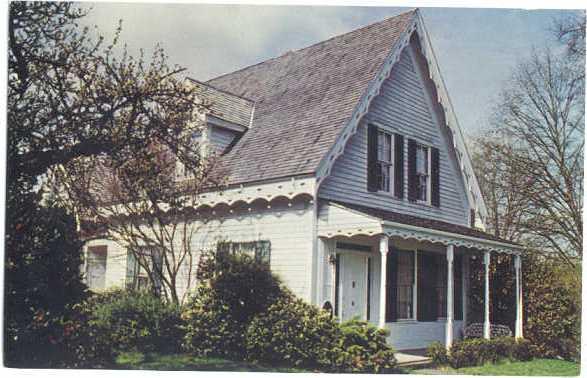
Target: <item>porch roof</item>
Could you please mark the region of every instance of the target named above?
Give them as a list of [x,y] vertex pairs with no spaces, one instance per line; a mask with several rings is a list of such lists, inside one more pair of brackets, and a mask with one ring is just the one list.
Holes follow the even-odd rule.
[[[379,221],[381,225],[381,232],[391,237],[395,236],[407,239],[437,243],[498,252],[519,254],[524,249],[521,245],[500,238],[480,230],[446,222],[430,219],[379,209],[372,208],[359,205],[336,201],[329,201],[327,205],[338,207],[352,212],[357,215],[361,214],[366,217]],[[347,224],[346,235],[350,231]]]

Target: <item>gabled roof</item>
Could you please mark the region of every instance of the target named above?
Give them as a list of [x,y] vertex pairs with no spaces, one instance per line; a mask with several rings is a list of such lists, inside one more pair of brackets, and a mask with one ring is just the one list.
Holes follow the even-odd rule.
[[316,44],[208,81],[210,86],[256,101],[252,126],[230,152],[221,158],[220,165],[223,171],[228,173],[229,184],[241,183],[314,173],[350,118],[361,97],[376,76],[388,56],[416,15],[416,11],[410,11]]
[[210,104],[210,114],[215,117],[242,126],[249,127],[251,123],[254,106],[254,101],[217,88],[205,83],[189,78],[189,82],[195,89],[199,97],[206,103]]
[[333,164],[343,152],[347,141],[356,132],[359,122],[368,109],[370,103],[378,94],[384,80],[388,77],[402,50],[408,43],[413,32],[418,34],[423,52],[428,62],[430,76],[436,87],[436,94],[444,112],[446,125],[452,133],[454,147],[458,152],[463,179],[469,177],[467,195],[470,205],[485,219],[487,212],[480,188],[476,179],[463,135],[448,94],[421,14],[415,9],[319,43],[210,80],[206,83],[218,89],[253,100],[255,104],[252,127],[220,162],[218,171],[228,174],[228,184],[238,184],[304,175],[315,175],[319,184],[328,175]]

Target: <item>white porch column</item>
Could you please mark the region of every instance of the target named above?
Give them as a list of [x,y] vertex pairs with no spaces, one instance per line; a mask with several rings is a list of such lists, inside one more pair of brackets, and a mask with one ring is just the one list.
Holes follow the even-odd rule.
[[453,330],[454,308],[454,280],[453,271],[454,249],[454,245],[449,245],[446,250],[447,266],[447,308],[445,336],[446,336],[445,345],[447,349],[452,346],[453,338]]
[[523,338],[523,301],[522,296],[521,257],[520,255],[516,255],[514,259],[515,272],[516,280],[516,310],[515,333],[515,338]]
[[490,339],[490,321],[489,298],[489,276],[490,256],[490,252],[485,250],[484,254],[485,276],[485,287],[484,304],[485,309],[484,328],[484,338]]
[[387,256],[389,249],[389,237],[383,234],[380,239],[379,247],[381,256],[380,283],[380,288],[379,292],[380,296],[379,301],[379,322],[378,326],[382,329],[385,328],[386,299],[387,294],[386,285],[387,281],[386,277],[387,267]]

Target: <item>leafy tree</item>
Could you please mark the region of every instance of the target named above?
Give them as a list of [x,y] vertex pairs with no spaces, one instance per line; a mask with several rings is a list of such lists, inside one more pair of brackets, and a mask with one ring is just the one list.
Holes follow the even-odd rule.
[[14,367],[46,367],[51,366],[64,355],[63,346],[60,342],[64,330],[61,323],[72,315],[73,305],[86,297],[86,288],[81,279],[80,267],[82,267],[81,246],[72,217],[66,210],[51,203],[40,205],[39,194],[33,193],[27,188],[9,182],[5,246],[5,288],[4,338],[5,364]]
[[[80,280],[81,244],[77,238],[81,218],[79,205],[60,196],[63,182],[56,183],[51,180],[68,165],[81,159],[113,157],[121,162],[132,151],[153,140],[173,153],[189,168],[193,163],[186,146],[190,132],[206,107],[195,99],[195,91],[176,76],[183,70],[167,65],[167,58],[162,49],[157,48],[150,62],[129,56],[124,48],[117,56],[119,30],[111,44],[106,47],[103,38],[91,40],[88,28],[81,29],[76,23],[87,13],[70,2],[11,2],[9,8],[7,151],[7,191],[5,315],[5,350],[8,363],[46,364],[54,360],[50,355],[53,349],[46,340],[55,340],[53,325],[58,324],[62,315],[66,317],[71,304],[83,297],[84,288]],[[58,188],[50,202],[43,203],[40,188]]]

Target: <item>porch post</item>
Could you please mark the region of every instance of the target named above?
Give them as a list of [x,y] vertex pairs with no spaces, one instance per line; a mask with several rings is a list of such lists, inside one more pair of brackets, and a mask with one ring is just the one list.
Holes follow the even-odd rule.
[[484,304],[485,309],[484,328],[484,338],[490,339],[490,321],[489,298],[489,276],[490,256],[490,252],[485,250],[484,254],[485,276],[485,287]]
[[379,301],[379,322],[378,326],[382,329],[385,328],[386,302],[386,297],[387,293],[386,288],[387,278],[386,280],[387,264],[387,256],[389,249],[389,237],[386,235],[382,235],[380,238],[380,242],[379,244],[381,257],[380,282],[380,288],[379,292],[380,296]]
[[515,338],[523,338],[523,303],[522,299],[521,270],[521,255],[516,255],[514,259],[515,272],[516,280],[516,311],[515,334]]
[[454,245],[449,245],[446,250],[447,266],[447,312],[446,327],[445,331],[446,341],[445,345],[447,349],[452,346],[453,338],[453,329],[454,307],[453,301],[454,291],[453,289],[454,285],[453,269],[454,251]]

